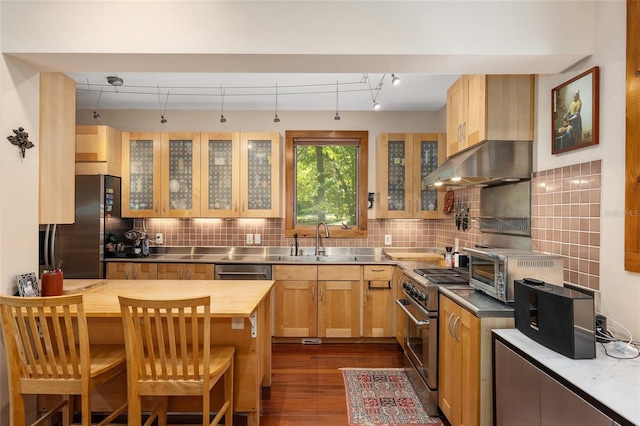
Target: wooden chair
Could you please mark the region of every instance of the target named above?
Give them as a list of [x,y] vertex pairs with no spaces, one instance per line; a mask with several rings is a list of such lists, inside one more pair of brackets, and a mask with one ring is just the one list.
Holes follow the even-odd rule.
[[[150,396],[161,397],[145,423],[149,425],[157,416],[159,425],[166,425],[168,396],[200,396],[202,400],[203,426],[218,425],[224,415],[226,426],[231,426],[233,421],[233,376],[235,347],[229,346],[211,346],[210,296],[184,300],[140,300],[119,296],[124,328],[127,363],[129,413],[129,425],[141,425],[141,398]],[[224,384],[224,401],[213,420],[209,422],[211,390],[222,377]]]
[[[80,395],[82,426],[91,425],[91,391],[99,385],[114,377],[126,369],[125,346],[111,345],[90,346],[89,342],[87,322],[83,308],[82,295],[52,297],[24,297],[0,296],[0,314],[8,367],[10,403],[10,425],[15,426],[25,426],[25,395],[32,394],[63,395],[63,401],[41,416],[33,425],[43,424],[55,414],[61,412],[64,425],[70,425],[74,412],[73,395]],[[109,423],[126,409],[126,401],[99,424],[103,425]]]

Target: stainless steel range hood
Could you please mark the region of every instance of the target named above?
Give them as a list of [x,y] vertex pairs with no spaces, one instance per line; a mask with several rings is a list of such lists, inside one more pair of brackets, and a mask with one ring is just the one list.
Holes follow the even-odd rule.
[[489,140],[455,155],[449,159],[423,179],[423,184],[429,186],[438,186],[443,185],[448,187],[481,186],[492,186],[531,178],[532,172],[532,141],[509,141]]

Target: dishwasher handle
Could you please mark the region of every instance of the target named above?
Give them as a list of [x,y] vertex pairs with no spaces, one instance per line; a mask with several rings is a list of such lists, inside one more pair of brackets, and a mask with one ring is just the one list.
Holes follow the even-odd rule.
[[240,271],[221,271],[223,272],[218,272],[218,275],[222,276],[223,275],[251,275],[268,277],[267,273],[262,272],[258,272]]

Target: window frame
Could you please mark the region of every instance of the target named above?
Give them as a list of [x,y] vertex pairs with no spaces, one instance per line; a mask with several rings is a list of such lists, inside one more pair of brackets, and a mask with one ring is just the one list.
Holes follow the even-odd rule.
[[285,168],[286,172],[285,183],[285,237],[292,237],[296,233],[301,237],[315,237],[316,225],[294,225],[295,221],[294,177],[295,163],[295,139],[317,139],[324,142],[337,142],[348,139],[352,140],[357,139],[359,148],[358,156],[357,209],[358,224],[347,229],[337,225],[329,225],[329,231],[332,238],[367,238],[368,196],[367,190],[368,186],[368,131],[286,131],[285,146]]

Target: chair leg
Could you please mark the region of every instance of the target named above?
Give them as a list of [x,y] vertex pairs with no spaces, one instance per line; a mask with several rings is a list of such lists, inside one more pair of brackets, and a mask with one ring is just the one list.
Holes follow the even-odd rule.
[[128,420],[128,426],[141,426],[142,420],[141,405],[141,401],[139,395],[134,395],[132,398],[131,395],[128,399],[128,412],[127,416]]
[[234,397],[233,393],[234,373],[234,361],[232,357],[230,365],[224,375],[224,388],[225,400],[229,401],[229,405],[225,414],[225,426],[232,426],[233,422],[233,401]]
[[82,426],[91,426],[91,418],[92,414],[91,409],[90,390],[86,395],[84,393],[81,397],[81,422]]
[[163,396],[160,402],[160,411],[158,415],[158,426],[166,426],[167,424],[168,406],[168,396]]
[[25,425],[25,399],[23,394],[13,394],[11,399],[10,408],[10,426],[20,426]]
[[64,395],[63,400],[67,401],[67,404],[63,407],[61,411],[62,419],[63,426],[69,426],[73,423],[74,407],[74,395]]

